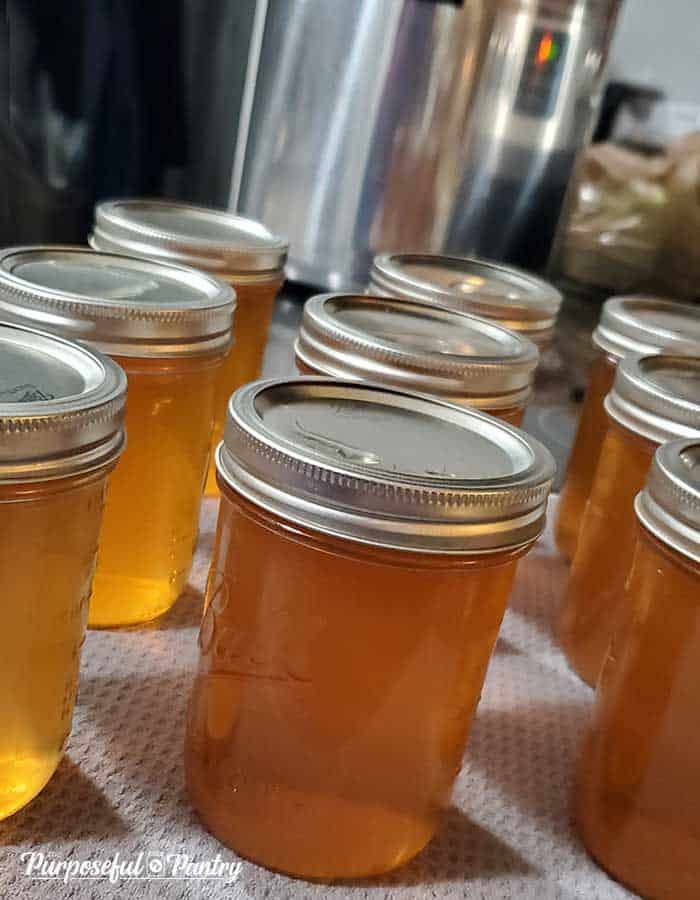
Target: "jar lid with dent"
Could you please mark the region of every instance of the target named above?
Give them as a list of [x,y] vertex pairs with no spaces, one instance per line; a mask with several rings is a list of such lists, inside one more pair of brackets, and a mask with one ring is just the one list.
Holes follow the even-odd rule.
[[123,425],[127,382],[123,370],[107,357],[59,337],[15,324],[0,321],[0,483],[44,480],[83,473],[110,464],[120,455],[125,441]]
[[681,356],[661,354],[638,357],[634,356],[623,359],[617,367],[615,380],[612,389],[605,398],[605,409],[612,419],[637,434],[657,443],[700,435],[700,357]]
[[487,410],[523,406],[532,393],[531,383],[538,360],[538,350],[531,341],[490,321],[434,305],[365,295],[325,294],[313,297],[305,304],[302,324],[295,348],[299,361],[325,375],[376,381],[389,386],[434,394],[452,402],[467,402]]
[[221,210],[184,203],[144,198],[136,198],[102,202],[96,205],[93,230],[89,241],[95,249],[150,257],[167,262],[181,263],[205,270],[220,277],[244,280],[266,280],[281,273],[287,257],[288,242],[270,231],[259,222]]
[[672,441],[657,448],[644,490],[638,494],[635,500],[635,508],[638,518],[650,532],[663,542],[682,554],[700,563],[700,439]]
[[64,246],[11,247],[0,252],[0,316],[29,326],[43,328],[70,339],[83,341],[112,356],[159,358],[205,355],[225,350],[231,341],[235,296],[231,286],[193,269],[115,254],[99,253],[88,248]]
[[604,303],[599,323],[593,334],[593,340],[598,348],[619,358],[633,354],[642,355],[662,352],[700,354],[700,307],[652,296],[620,296],[611,298]]
[[561,295],[550,283],[514,267],[475,258],[422,254],[397,253],[376,256],[371,269],[369,290],[373,293],[431,302],[487,318],[497,320],[499,324],[525,334],[541,344],[551,337],[562,299]]
[[544,525],[546,504],[554,471],[554,461],[544,446],[521,431],[477,410],[446,403],[431,397],[395,390],[373,383],[314,377],[252,382],[235,392],[229,403],[225,436],[215,455],[220,477],[245,498],[286,520],[320,532],[376,546],[432,553],[467,554],[515,548],[536,539]]

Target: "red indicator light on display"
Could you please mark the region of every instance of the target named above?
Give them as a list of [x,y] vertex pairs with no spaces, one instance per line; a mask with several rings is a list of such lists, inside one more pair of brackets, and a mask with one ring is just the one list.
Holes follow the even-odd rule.
[[537,66],[541,66],[554,59],[558,54],[559,48],[551,33],[547,32],[542,37],[538,45],[535,62]]

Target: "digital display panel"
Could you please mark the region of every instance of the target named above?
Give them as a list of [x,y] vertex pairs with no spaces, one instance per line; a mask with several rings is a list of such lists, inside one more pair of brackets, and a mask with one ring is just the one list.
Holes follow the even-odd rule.
[[516,99],[515,107],[517,111],[534,117],[548,117],[554,110],[558,90],[563,70],[568,41],[568,37],[565,33],[537,27],[532,33]]

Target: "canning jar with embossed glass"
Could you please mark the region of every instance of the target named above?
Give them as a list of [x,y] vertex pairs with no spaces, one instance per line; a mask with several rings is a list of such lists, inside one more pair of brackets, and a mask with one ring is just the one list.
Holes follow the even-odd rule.
[[657,450],[645,489],[636,497],[637,545],[624,596],[625,618],[615,635],[600,678],[593,720],[580,757],[576,804],[579,829],[589,851],[607,871],[644,897],[696,900],[700,883],[700,584],[700,439],[667,443]]
[[368,291],[373,294],[411,300],[425,301],[492,320],[534,341],[541,350],[551,343],[562,296],[551,284],[529,273],[508,265],[476,258],[427,254],[400,253],[376,255],[371,269]]
[[0,630],[0,820],[24,806],[44,787],[56,769],[70,728],[107,478],[123,449],[126,376],[111,360],[75,344],[35,330],[0,322],[0,598],[2,602],[2,626]]
[[[158,261],[174,262],[194,267],[226,281],[235,289],[237,301],[234,342],[218,376],[215,412],[213,447],[222,439],[228,398],[237,387],[259,377],[276,295],[283,282],[288,243],[258,222],[220,210],[164,200],[138,199],[123,199],[99,203],[95,209],[95,221],[89,243],[97,249],[146,256]],[[217,495],[216,472],[212,455],[205,489],[206,495]]]
[[196,542],[202,492],[209,458],[217,377],[229,348],[234,301],[230,287],[195,270],[76,247],[10,248],[0,253],[0,315],[84,342],[110,356],[126,370],[129,386],[127,417],[128,444],[121,464],[110,479],[89,618],[90,627],[133,625],[155,618],[171,606],[186,584]]
[[216,454],[222,499],[200,635],[200,663],[190,703],[186,747],[186,779],[191,800],[208,829],[240,854],[273,869],[315,879],[364,876],[392,869],[418,853],[434,834],[456,776],[518,560],[540,535],[554,467],[549,451],[517,429],[484,413],[370,383],[311,377],[257,382],[240,389],[230,401],[225,437]]
[[700,436],[700,358],[665,355],[629,357],[620,362],[612,391],[606,397],[605,406],[609,422],[591,492],[585,511],[558,623],[559,638],[570,665],[588,684],[594,685],[623,609],[622,598],[632,559],[636,536],[634,498],[643,487],[655,450],[666,441]]
[[607,427],[604,399],[612,387],[619,360],[626,356],[658,353],[663,351],[700,356],[700,307],[684,304],[649,296],[612,297],[603,306],[600,321],[593,335],[593,341],[598,351],[580,417],[556,511],[555,538],[559,550],[568,561],[573,558],[584,509],[587,502]]
[[516,333],[483,319],[430,304],[365,295],[324,294],[312,298],[305,304],[302,324],[295,346],[296,364],[300,373],[369,380],[401,389],[433,394],[446,401],[477,408],[517,425],[521,422],[526,404],[532,393],[532,381],[538,358],[536,345]]

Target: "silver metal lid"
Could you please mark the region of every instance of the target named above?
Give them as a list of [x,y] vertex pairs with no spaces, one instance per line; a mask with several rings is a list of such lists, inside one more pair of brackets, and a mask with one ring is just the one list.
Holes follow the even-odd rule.
[[224,350],[230,343],[235,302],[233,290],[223,282],[191,269],[120,255],[99,253],[87,248],[66,246],[13,247],[0,252],[0,317],[20,323],[49,330],[69,339],[84,341],[112,356],[165,358],[207,354]]
[[103,202],[95,206],[95,220],[90,242],[96,249],[153,257],[163,261],[186,264],[226,278],[266,280],[281,273],[286,260],[289,242],[270,231],[259,222],[220,210],[171,201],[136,198]]
[[106,357],[73,343],[40,331],[0,321],[0,483],[43,480],[82,473],[109,464],[119,455],[124,445],[123,421],[126,391],[126,377],[122,369]]
[[313,377],[252,382],[238,390],[230,400],[224,441],[217,450],[217,468],[222,478],[243,496],[278,516],[315,530],[369,544],[423,552],[463,554],[517,547],[535,539],[543,529],[546,503],[554,471],[553,458],[543,446],[523,432],[474,409],[449,404],[427,396],[401,392],[372,383]]
[[612,390],[605,398],[605,409],[612,419],[637,434],[657,443],[661,443],[680,438],[692,438],[700,435],[700,357],[664,355],[628,357],[619,362]]
[[532,392],[531,384],[538,359],[538,350],[531,341],[490,321],[430,304],[363,295],[325,294],[313,297],[305,303],[302,326],[295,347],[299,361],[325,375],[376,381],[392,387],[434,394],[452,402],[463,402],[488,410],[524,405]]
[[643,355],[662,352],[700,354],[700,307],[651,296],[620,296],[610,298],[603,306],[600,321],[593,334],[594,343],[602,350],[619,358],[632,354]]
[[551,335],[562,298],[561,294],[549,283],[514,267],[474,258],[421,254],[385,254],[375,257],[370,274],[370,289],[373,293],[432,302],[451,308],[496,320],[502,325],[524,334],[539,342],[544,342]]
[[637,495],[635,505],[637,516],[649,531],[670,547],[700,563],[700,439],[669,442],[658,448],[644,490]]

